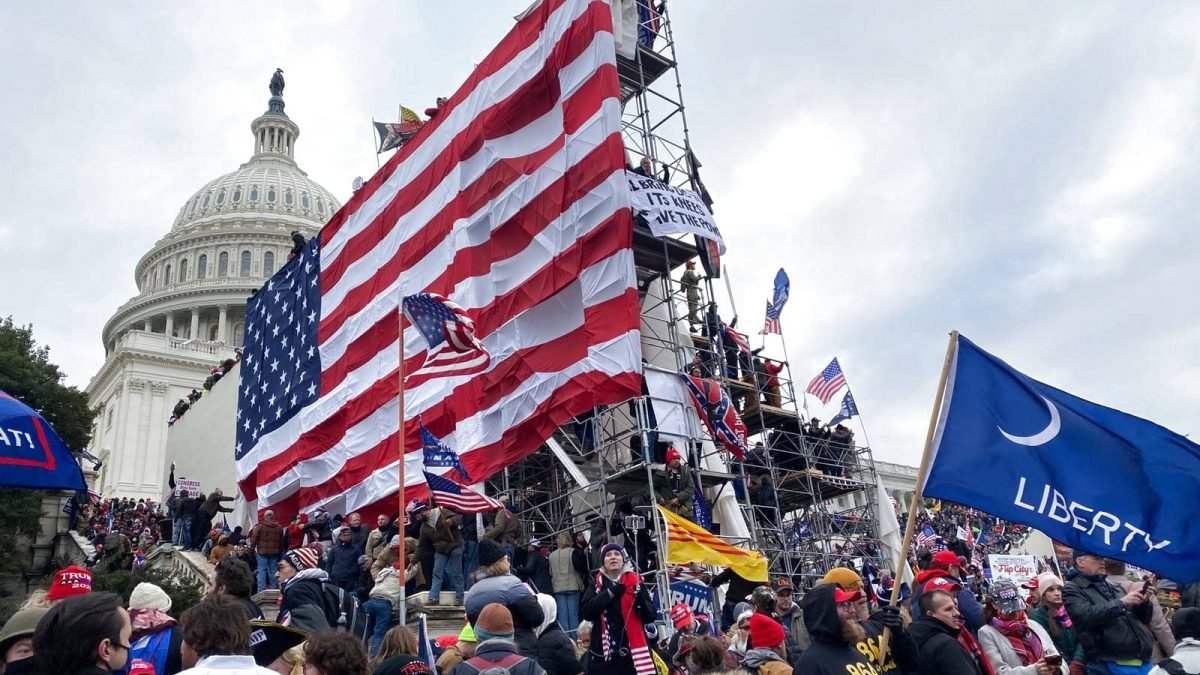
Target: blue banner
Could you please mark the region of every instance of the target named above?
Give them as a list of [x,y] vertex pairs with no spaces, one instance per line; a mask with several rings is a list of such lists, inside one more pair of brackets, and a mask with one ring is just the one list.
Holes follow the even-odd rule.
[[652,598],[656,605],[666,611],[676,604],[681,602],[685,604],[696,614],[704,614],[711,618],[715,616],[714,609],[713,592],[708,586],[699,581],[671,580],[671,598],[665,603],[660,601],[656,586]]
[[39,489],[56,489],[85,490],[86,486],[80,467],[62,440],[44,418],[28,406],[0,390],[0,486]]
[[960,336],[946,385],[946,393],[934,442],[925,495],[961,503],[1038,529],[1070,547],[1132,563],[1181,583],[1200,580],[1200,531],[1192,506],[1200,492],[1200,446],[1152,422],[1081,399],[1024,375]]

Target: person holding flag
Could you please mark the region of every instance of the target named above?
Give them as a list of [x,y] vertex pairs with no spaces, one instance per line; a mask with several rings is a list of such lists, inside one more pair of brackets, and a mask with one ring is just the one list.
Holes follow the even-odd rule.
[[656,671],[644,628],[656,620],[657,612],[647,588],[631,565],[623,547],[615,543],[608,543],[601,550],[602,565],[586,588],[580,604],[580,617],[593,623],[589,656],[588,675],[655,675]]

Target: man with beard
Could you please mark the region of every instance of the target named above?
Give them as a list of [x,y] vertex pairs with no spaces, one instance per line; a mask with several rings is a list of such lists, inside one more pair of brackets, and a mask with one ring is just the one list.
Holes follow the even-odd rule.
[[818,586],[806,594],[800,603],[805,625],[813,642],[797,663],[795,671],[807,675],[845,675],[850,672],[859,675],[879,675],[873,664],[855,646],[866,638],[866,634],[856,617],[855,601],[861,596],[861,592],[846,592],[834,584],[824,584]]
[[881,638],[885,628],[890,630],[887,656],[880,673],[916,673],[919,669],[917,650],[916,646],[903,624],[898,607],[888,605],[871,615],[862,579],[854,570],[846,567],[838,567],[830,570],[823,579],[828,583],[835,583],[844,591],[855,597],[853,602],[855,617],[864,631],[864,638],[856,643],[855,648],[874,664],[878,664]]

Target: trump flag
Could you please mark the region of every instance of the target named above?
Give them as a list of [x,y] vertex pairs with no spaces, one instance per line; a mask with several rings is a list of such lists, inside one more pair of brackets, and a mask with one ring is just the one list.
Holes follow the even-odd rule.
[[44,418],[31,408],[3,391],[0,391],[0,486],[38,489],[59,489],[82,490],[86,489],[81,469],[62,440]]
[[958,335],[932,448],[931,463],[924,494],[961,503],[1038,529],[1069,546],[1102,556],[1123,560],[1181,582],[1200,580],[1200,526],[1191,507],[1200,493],[1200,447],[1182,436],[1142,418],[1092,403],[1028,377]]

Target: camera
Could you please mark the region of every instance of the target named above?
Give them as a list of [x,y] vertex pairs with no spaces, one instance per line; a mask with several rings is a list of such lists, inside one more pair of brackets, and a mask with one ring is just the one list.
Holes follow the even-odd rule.
[[646,525],[646,520],[643,516],[637,515],[628,515],[623,518],[623,525],[626,530],[636,530],[645,529]]

